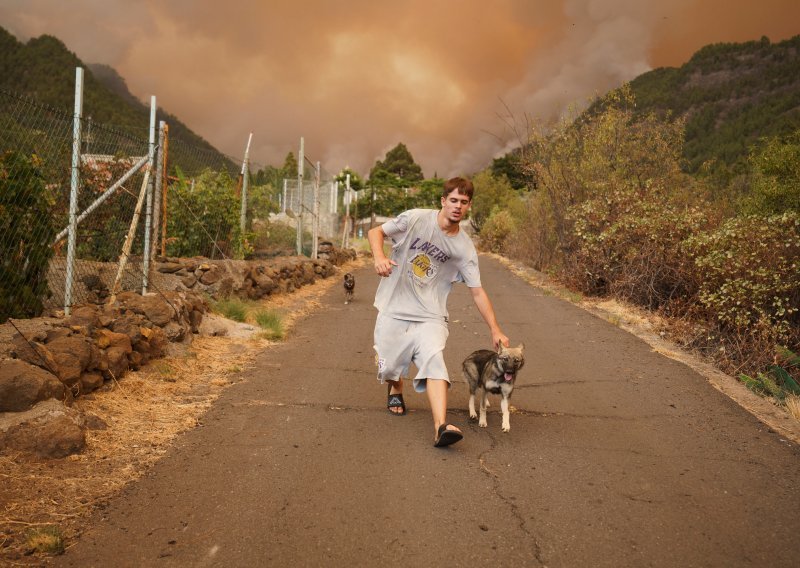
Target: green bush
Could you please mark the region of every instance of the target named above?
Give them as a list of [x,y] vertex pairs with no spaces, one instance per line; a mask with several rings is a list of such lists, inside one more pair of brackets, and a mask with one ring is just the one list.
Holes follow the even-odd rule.
[[694,260],[694,277],[698,284],[698,307],[706,318],[716,322],[722,330],[745,333],[757,324],[767,325],[775,331],[777,338],[786,341],[797,338],[800,325],[800,216],[794,212],[768,217],[749,216],[730,219],[715,231],[690,238],[686,243],[686,250]]
[[749,163],[754,172],[751,194],[742,201],[742,210],[747,213],[769,215],[779,214],[790,211],[800,214],[800,131],[796,131],[784,139],[776,138],[767,139],[763,146],[751,153]]
[[0,156],[0,254],[0,322],[5,322],[9,317],[28,318],[40,315],[43,309],[43,302],[49,295],[47,275],[50,260],[53,254],[52,244],[57,230],[51,212],[53,201],[46,189],[37,158],[24,156],[17,152],[8,152]]
[[242,256],[240,238],[239,219],[241,207],[240,202],[235,193],[236,183],[226,171],[218,172],[206,170],[191,181],[178,172],[179,181],[170,186],[169,203],[167,214],[167,255],[180,257],[203,256],[211,258],[220,257],[221,253],[229,257]]
[[493,252],[502,254],[507,252],[509,239],[516,231],[517,223],[510,212],[503,209],[495,208],[486,221],[484,221],[480,234],[480,241],[482,248]]
[[[650,309],[657,309],[670,304],[674,306],[688,302],[695,293],[691,262],[682,247],[683,241],[706,227],[710,221],[708,212],[698,208],[681,207],[662,200],[632,200],[619,195],[617,204],[608,196],[601,199],[590,199],[573,209],[574,231],[577,240],[574,253],[564,265],[563,275],[570,284],[587,294],[608,294]],[[611,224],[605,223],[607,218],[615,218]]]
[[779,351],[780,364],[772,364],[766,372],[760,372],[752,376],[744,374],[739,375],[740,380],[751,390],[759,394],[773,397],[780,403],[784,402],[789,395],[800,396],[800,385],[791,374],[792,370],[800,370],[800,356],[788,349],[783,349]]

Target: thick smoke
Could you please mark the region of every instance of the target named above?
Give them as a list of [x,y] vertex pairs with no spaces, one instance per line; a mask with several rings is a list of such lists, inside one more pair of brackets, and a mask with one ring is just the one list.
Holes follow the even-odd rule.
[[533,2],[529,0],[461,1],[399,0],[391,3],[360,0],[338,3],[321,1],[219,2],[215,0],[123,1],[6,0],[0,4],[0,24],[23,40],[46,33],[57,36],[86,63],[109,63],[125,77],[133,93],[143,99],[154,93],[162,105],[223,151],[236,157],[242,154],[249,132],[254,132],[253,161],[279,165],[289,150],[296,152],[301,135],[309,157],[335,172],[347,164],[363,174],[396,143],[405,142],[428,176],[473,173],[519,141],[528,120],[547,121],[562,115],[570,105],[578,105],[656,66],[682,64],[697,48],[711,42],[756,39],[767,34],[774,42],[796,33],[791,23],[800,21],[800,3],[788,0],[712,0],[702,1],[576,0]]

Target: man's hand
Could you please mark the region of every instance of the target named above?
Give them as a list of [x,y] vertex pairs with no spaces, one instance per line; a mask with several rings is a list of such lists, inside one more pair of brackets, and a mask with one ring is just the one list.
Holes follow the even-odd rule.
[[377,274],[383,277],[387,277],[391,274],[393,266],[397,266],[397,263],[390,259],[385,257],[381,259],[375,259],[374,264],[375,269]]
[[509,338],[498,329],[492,331],[492,339],[495,352],[498,350],[501,343],[505,348],[509,347]]
[[367,235],[374,261],[374,266],[376,273],[382,277],[387,277],[391,274],[393,266],[397,266],[397,263],[386,257],[384,250],[384,246],[385,234],[381,226],[379,226],[369,230]]

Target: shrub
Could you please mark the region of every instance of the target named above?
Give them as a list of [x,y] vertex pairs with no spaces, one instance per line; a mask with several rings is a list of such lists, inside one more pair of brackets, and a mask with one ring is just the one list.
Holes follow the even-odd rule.
[[498,253],[505,253],[508,245],[509,239],[516,229],[517,223],[509,211],[495,208],[489,217],[484,223],[480,235],[480,242],[482,247],[487,250]]
[[232,297],[220,300],[213,304],[213,309],[227,318],[239,322],[243,322],[246,320],[248,309],[247,303],[240,299],[235,297]]
[[792,397],[800,396],[800,385],[791,374],[791,370],[800,368],[800,357],[789,349],[784,349],[780,351],[781,364],[772,364],[766,372],[760,372],[752,377],[745,374],[738,375],[741,381],[750,389],[759,394],[773,397],[780,403],[795,405],[796,401]]
[[[653,310],[671,304],[684,304],[694,295],[696,286],[692,277],[691,260],[686,257],[682,244],[684,240],[705,228],[709,222],[709,213],[698,208],[684,208],[664,201],[630,200],[620,199],[616,204],[610,198],[590,199],[573,209],[574,230],[577,240],[574,253],[564,265],[564,277],[571,284],[587,294],[609,294]],[[611,224],[605,224],[607,218],[615,218]]]
[[730,219],[714,232],[698,235],[686,241],[686,250],[694,260],[695,279],[698,283],[698,305],[706,318],[717,322],[721,329],[734,332],[747,332],[757,324],[765,324],[774,330],[778,340],[788,341],[797,337],[800,323],[800,216],[794,212],[769,217],[749,216]]
[[284,335],[284,329],[281,316],[277,313],[271,310],[261,310],[255,313],[254,319],[261,328],[265,330],[264,335],[267,339],[282,339]]
[[239,228],[240,201],[235,194],[236,182],[224,171],[220,173],[210,170],[206,170],[190,182],[178,171],[179,182],[170,185],[170,208],[167,214],[167,255],[180,257],[201,256],[213,258],[221,256],[220,252],[232,257],[239,252],[240,239]]
[[53,254],[52,244],[56,233],[53,216],[51,215],[52,199],[47,193],[37,157],[25,157],[17,152],[8,152],[0,156],[0,254],[0,323],[12,317],[34,317],[40,315],[43,309],[43,301],[49,294],[47,275],[49,262]]

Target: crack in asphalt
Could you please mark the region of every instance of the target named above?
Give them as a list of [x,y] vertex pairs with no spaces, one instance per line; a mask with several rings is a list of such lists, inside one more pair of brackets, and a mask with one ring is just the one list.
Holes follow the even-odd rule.
[[[519,506],[501,492],[500,487],[500,478],[499,474],[489,468],[486,464],[486,456],[494,451],[497,446],[497,439],[494,433],[487,431],[488,436],[491,441],[489,447],[478,456],[478,461],[480,469],[492,482],[493,492],[498,499],[508,507],[513,517],[517,519],[519,528],[523,533],[529,537],[532,542],[534,558],[538,561],[541,566],[545,566],[545,562],[541,556],[542,553],[541,546],[536,537],[528,528],[525,520],[519,510]],[[477,433],[475,429],[476,422],[471,422],[469,427],[472,431]]]

